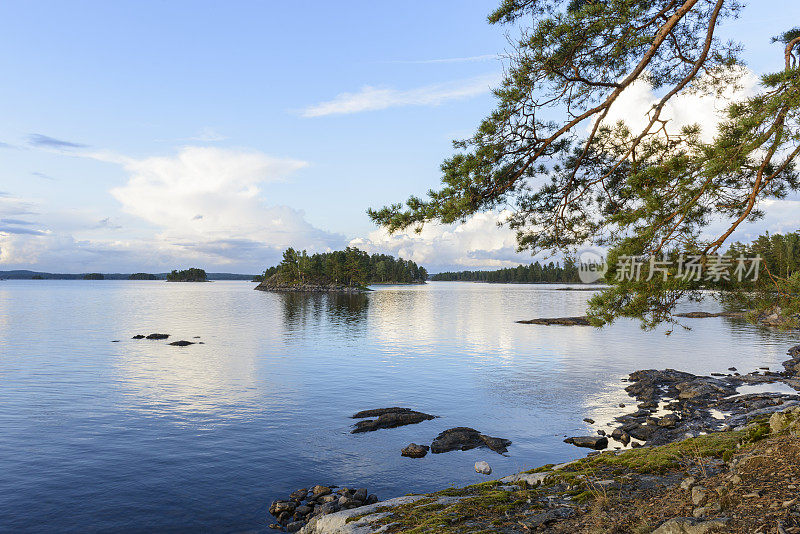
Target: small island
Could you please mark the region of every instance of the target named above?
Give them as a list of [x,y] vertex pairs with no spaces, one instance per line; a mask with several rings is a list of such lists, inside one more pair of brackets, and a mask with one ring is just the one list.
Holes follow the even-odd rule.
[[166,282],[208,282],[206,271],[198,268],[191,268],[189,269],[178,271],[174,270],[166,276]]
[[104,280],[105,278],[103,274],[99,273],[88,273],[83,275],[83,280]]
[[308,255],[306,251],[299,252],[291,248],[287,249],[280,264],[269,268],[263,273],[263,279],[255,289],[265,291],[292,292],[339,292],[354,293],[367,291],[367,284],[422,284],[427,280],[427,270],[413,262],[382,254],[369,254],[356,248],[349,247],[343,251],[338,251]]

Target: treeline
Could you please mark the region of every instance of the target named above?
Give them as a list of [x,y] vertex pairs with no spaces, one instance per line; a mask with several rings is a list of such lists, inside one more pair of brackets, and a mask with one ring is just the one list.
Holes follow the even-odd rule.
[[749,244],[734,243],[726,254],[734,258],[740,255],[747,257],[761,256],[761,278],[767,278],[772,277],[788,279],[800,271],[800,232],[795,232],[784,234],[776,234],[770,235],[768,231]]
[[431,281],[466,281],[500,283],[579,283],[578,270],[574,262],[565,259],[563,267],[560,263],[550,262],[543,265],[538,262],[528,265],[523,265],[513,268],[507,268],[490,271],[467,271],[438,273],[431,276]]
[[356,248],[350,247],[344,250],[325,253],[317,253],[310,255],[305,251],[297,251],[292,248],[287,249],[280,264],[269,268],[264,273],[265,280],[279,273],[283,282],[331,282],[353,287],[379,283],[420,283],[426,281],[428,277],[427,270],[414,262],[382,254],[369,254]]

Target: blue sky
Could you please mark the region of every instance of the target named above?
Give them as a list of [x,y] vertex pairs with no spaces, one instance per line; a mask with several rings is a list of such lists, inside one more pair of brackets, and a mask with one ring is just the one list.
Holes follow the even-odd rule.
[[[484,22],[497,1],[361,2],[8,2],[0,4],[0,103],[0,269],[23,268],[56,271],[156,271],[194,265],[217,271],[258,272],[276,260],[281,249],[291,244],[312,249],[339,248],[349,243],[411,257],[433,268],[492,267],[530,259],[513,253],[513,236],[496,228],[496,217],[489,213],[458,227],[436,228],[418,238],[385,238],[369,221],[364,210],[419,194],[439,183],[439,164],[451,151],[451,139],[467,136],[493,105],[488,89],[498,79],[502,64],[492,56],[508,47],[503,29]],[[756,74],[781,67],[781,52],[768,38],[800,18],[800,3],[771,0],[747,8],[742,19],[729,24],[723,32],[745,43],[747,63]],[[756,229],[793,230],[800,225],[789,204]]]

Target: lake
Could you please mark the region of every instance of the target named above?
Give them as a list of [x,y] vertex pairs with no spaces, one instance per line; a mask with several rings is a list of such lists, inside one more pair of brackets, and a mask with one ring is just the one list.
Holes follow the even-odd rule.
[[[523,469],[584,456],[586,451],[561,442],[566,436],[593,433],[617,414],[619,402],[631,403],[620,380],[636,369],[670,367],[696,373],[723,371],[732,365],[746,373],[764,365],[779,371],[787,348],[799,342],[796,335],[768,331],[733,318],[685,319],[691,330],[645,332],[633,321],[622,321],[605,329],[514,324],[514,320],[582,314],[589,291],[564,291],[548,286],[440,282],[419,286],[387,286],[356,296],[277,294],[254,291],[252,282],[173,284],[157,281],[0,281],[0,530],[17,532],[178,531],[249,532],[267,530],[269,501],[316,483],[366,487],[382,499],[484,480],[472,470],[475,460],[488,460],[497,478]],[[506,457],[484,449],[429,455],[423,459],[402,458],[399,451],[410,442],[428,444],[443,429],[464,425],[513,442]],[[356,435],[349,432],[356,410],[405,405],[440,417],[420,424]],[[132,340],[133,335],[156,332],[203,343],[186,347],[169,346],[166,341]],[[689,308],[715,310],[713,302]]]

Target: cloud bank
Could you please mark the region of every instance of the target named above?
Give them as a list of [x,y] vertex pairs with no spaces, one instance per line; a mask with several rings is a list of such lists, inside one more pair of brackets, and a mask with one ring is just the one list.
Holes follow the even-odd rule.
[[[287,206],[271,205],[261,192],[263,186],[286,178],[308,164],[304,161],[272,157],[257,151],[223,149],[210,147],[184,147],[176,155],[135,159],[117,155],[93,154],[86,156],[122,165],[128,176],[127,183],[110,190],[111,196],[119,202],[123,212],[147,223],[152,229],[135,238],[116,239],[112,237],[121,227],[116,217],[86,218],[82,231],[75,234],[59,231],[55,225],[24,226],[5,222],[0,226],[0,264],[77,271],[99,271],[163,270],[191,266],[255,273],[278,261],[283,250],[289,246],[323,251],[343,247],[346,243],[344,236],[316,228],[307,221],[303,212]],[[34,204],[15,198],[1,198],[0,217],[20,219]]]
[[406,90],[368,86],[362,87],[358,92],[350,93],[341,93],[331,100],[308,107],[302,111],[301,116],[308,118],[313,118],[331,115],[340,115],[382,110],[395,107],[412,106],[436,106],[448,101],[465,99],[490,92],[492,86],[496,85],[500,79],[498,73],[459,81],[432,85]]
[[364,237],[351,240],[350,245],[372,253],[376,252],[387,253],[417,262],[433,272],[445,270],[465,270],[509,267],[533,261],[529,253],[516,253],[516,240],[514,231],[497,224],[506,220],[509,214],[506,210],[502,212],[488,212],[474,215],[465,222],[450,225],[430,224],[424,227],[421,233],[417,234],[412,230],[391,235],[384,229],[375,230]]

